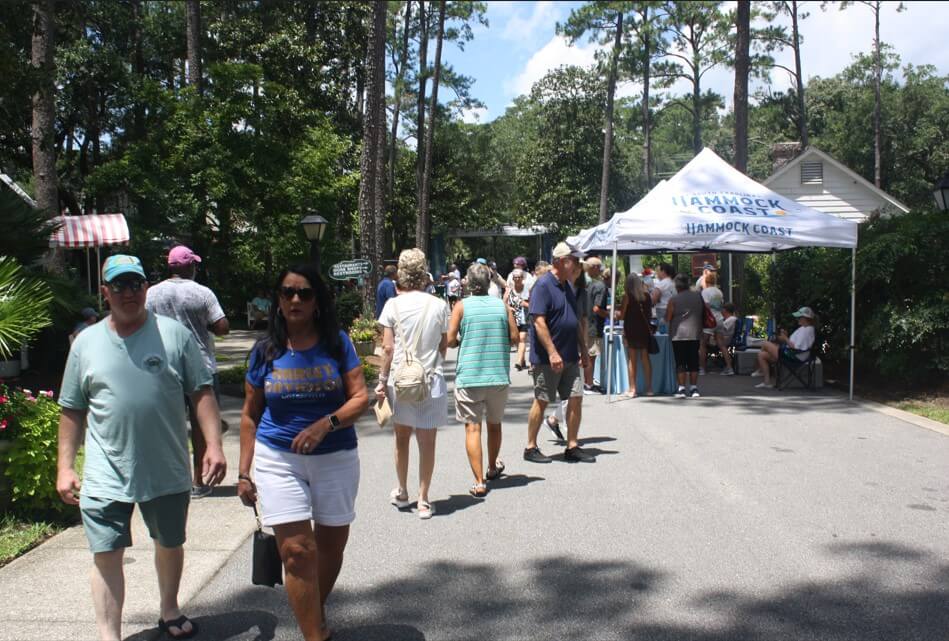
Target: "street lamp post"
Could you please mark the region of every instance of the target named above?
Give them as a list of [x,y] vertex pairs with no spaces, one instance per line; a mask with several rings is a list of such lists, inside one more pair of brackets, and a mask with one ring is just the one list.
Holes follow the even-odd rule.
[[306,236],[310,243],[310,259],[319,271],[320,267],[320,243],[329,222],[323,217],[316,214],[309,214],[302,219],[300,224],[302,225]]
[[942,211],[949,211],[949,171],[947,171],[940,181],[935,185],[933,193],[938,209]]

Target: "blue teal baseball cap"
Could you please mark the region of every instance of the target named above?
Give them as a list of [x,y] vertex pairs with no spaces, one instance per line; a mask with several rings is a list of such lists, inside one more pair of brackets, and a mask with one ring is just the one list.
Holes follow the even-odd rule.
[[484,258],[477,258],[476,261],[479,264],[483,265],[487,265],[488,264],[486,259]]
[[134,274],[146,280],[146,277],[140,259],[134,256],[118,254],[107,258],[103,265],[102,272],[103,278],[106,282],[110,282],[119,276],[126,274]]

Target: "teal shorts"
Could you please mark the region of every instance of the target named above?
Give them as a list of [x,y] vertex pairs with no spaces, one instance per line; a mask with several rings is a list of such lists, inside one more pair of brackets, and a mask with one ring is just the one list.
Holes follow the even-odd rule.
[[[108,552],[132,546],[130,522],[136,504],[82,495],[80,499],[80,511],[84,530],[92,553]],[[138,504],[151,538],[157,541],[163,548],[174,548],[183,545],[186,539],[186,526],[190,497],[190,491],[158,497]]]

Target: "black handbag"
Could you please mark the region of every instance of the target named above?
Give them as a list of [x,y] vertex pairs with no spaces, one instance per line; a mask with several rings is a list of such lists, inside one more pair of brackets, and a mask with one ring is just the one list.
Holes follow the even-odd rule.
[[[648,337],[648,353],[651,355],[658,354],[660,350],[658,342],[654,335],[651,332]],[[642,303],[638,305],[642,318],[646,324],[647,330],[650,330],[650,324],[642,307]]]
[[650,334],[648,338],[648,353],[651,355],[657,354],[661,351],[657,340],[654,335]]
[[254,506],[254,514],[257,521],[257,526],[252,538],[252,584],[273,587],[277,584],[283,584],[283,566],[275,536],[263,531],[261,523],[256,506]]

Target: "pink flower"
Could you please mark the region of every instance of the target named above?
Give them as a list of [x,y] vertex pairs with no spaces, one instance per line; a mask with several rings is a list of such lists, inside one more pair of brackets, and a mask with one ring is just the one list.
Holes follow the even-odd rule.
[[53,398],[54,394],[52,390],[40,390],[39,394],[48,398]]
[[6,396],[0,395],[0,405],[4,404],[8,402],[8,397]]
[[4,430],[7,428],[8,424],[7,420],[3,419],[5,420],[0,420],[0,430]]

